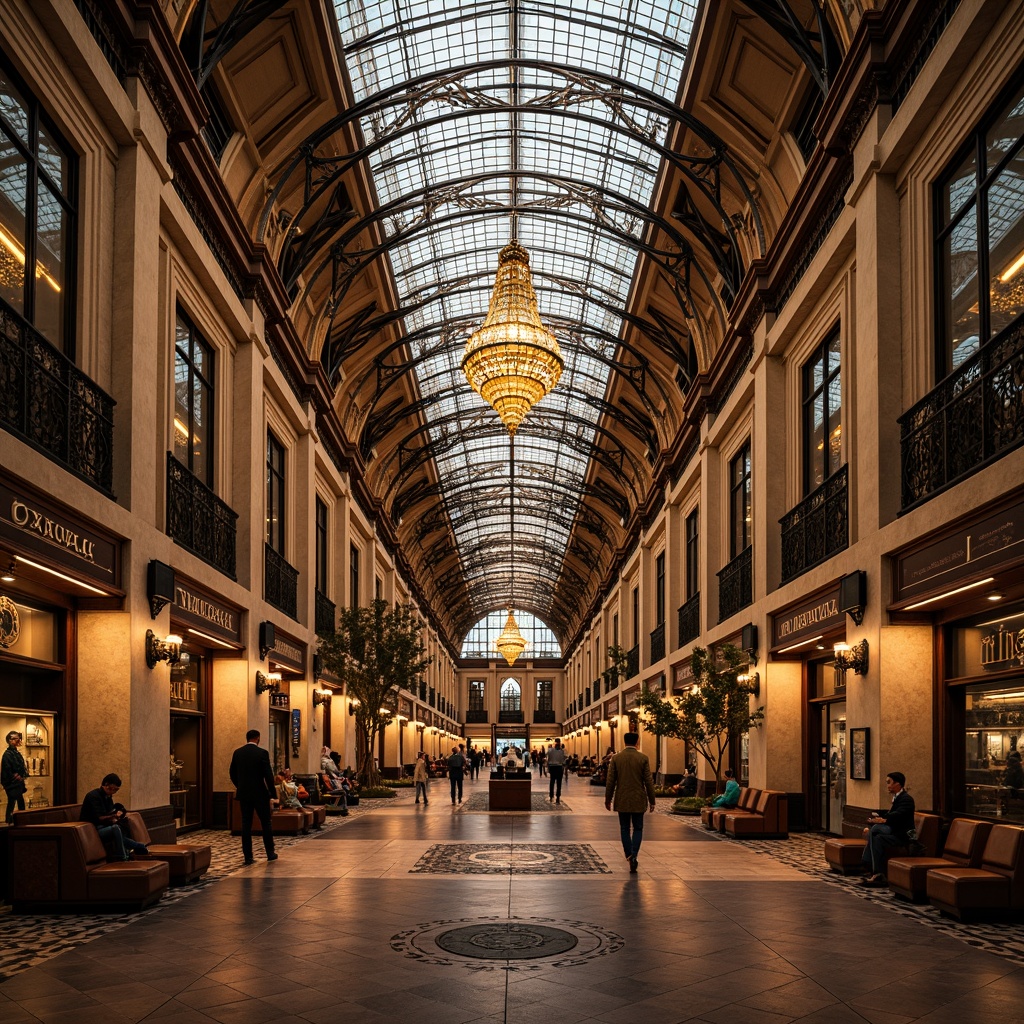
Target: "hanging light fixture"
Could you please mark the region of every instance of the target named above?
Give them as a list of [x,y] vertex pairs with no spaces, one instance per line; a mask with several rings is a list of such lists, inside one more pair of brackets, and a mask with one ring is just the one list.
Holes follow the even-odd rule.
[[468,382],[496,411],[509,433],[513,434],[533,405],[550,392],[557,384],[564,365],[556,338],[541,322],[530,274],[528,252],[514,239],[499,253],[499,265],[488,313],[482,326],[470,336],[461,365]]
[[505,658],[509,666],[513,665],[517,659],[524,651],[528,644],[520,631],[513,612],[514,588],[514,553],[515,545],[514,512],[514,431],[510,429],[509,441],[510,445],[510,586],[508,608],[508,616],[504,629],[494,644],[495,649]]

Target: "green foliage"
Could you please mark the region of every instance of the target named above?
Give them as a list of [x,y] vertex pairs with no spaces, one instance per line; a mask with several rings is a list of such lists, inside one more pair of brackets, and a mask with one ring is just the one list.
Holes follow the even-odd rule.
[[396,797],[396,793],[394,789],[384,785],[361,789],[360,794],[360,798],[381,799],[392,799]]
[[[426,649],[421,638],[422,623],[411,605],[391,605],[385,600],[374,600],[368,607],[340,608],[336,630],[319,637],[319,649],[327,669],[343,682],[348,699],[359,702],[355,707],[355,724],[360,740],[357,776],[362,787],[379,787],[382,781],[372,758],[377,736],[392,720],[397,711],[399,689],[412,690],[420,674],[432,663],[432,658],[424,657]],[[369,795],[364,788],[361,795]]]
[[678,737],[680,726],[679,716],[673,702],[663,698],[652,690],[642,689],[637,700],[637,707],[643,715],[643,724],[646,731],[657,737],[659,741],[656,745],[656,761],[654,775],[660,774],[661,737]]
[[744,669],[743,654],[732,645],[725,644],[711,652],[699,646],[693,649],[691,664],[695,685],[685,696],[674,699],[680,727],[675,736],[690,743],[708,762],[714,771],[717,785],[720,781],[726,753],[733,738],[761,725],[764,715],[763,705],[751,711],[748,687],[737,679]]
[[676,800],[671,809],[671,813],[684,814],[697,814],[709,801],[703,797],[695,796],[683,797]]
[[620,646],[615,645],[607,647],[607,655],[610,666],[601,673],[607,688],[612,688],[617,685],[618,681],[626,677],[628,662],[628,652]]

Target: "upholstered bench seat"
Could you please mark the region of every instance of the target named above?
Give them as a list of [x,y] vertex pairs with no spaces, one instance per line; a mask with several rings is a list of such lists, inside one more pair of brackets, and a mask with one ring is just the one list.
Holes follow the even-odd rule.
[[211,846],[203,844],[155,844],[141,816],[136,812],[129,812],[127,816],[133,840],[147,845],[150,858],[163,861],[168,865],[170,885],[183,885],[196,881],[209,869],[211,861]]
[[866,839],[831,837],[824,842],[824,850],[825,858],[831,870],[846,875],[858,873],[863,870],[862,858],[867,844]]
[[927,876],[929,871],[949,867],[979,867],[987,839],[992,827],[991,823],[960,818],[952,822],[943,853],[941,857],[893,857],[887,862],[886,873],[890,889],[898,896],[916,903],[925,902],[927,898]]
[[943,913],[964,920],[979,917],[1006,917],[1024,912],[1024,829],[1012,826],[994,825],[988,836],[979,868],[965,867],[944,867],[931,870],[926,875],[926,889],[929,902]]

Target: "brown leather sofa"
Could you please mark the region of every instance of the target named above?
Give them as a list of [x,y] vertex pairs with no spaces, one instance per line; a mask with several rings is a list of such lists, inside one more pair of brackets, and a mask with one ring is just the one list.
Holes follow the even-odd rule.
[[[305,834],[313,827],[314,817],[311,809],[273,808],[271,816],[272,831],[276,835],[293,835]],[[242,824],[240,806],[232,793],[229,797],[231,831],[233,835],[241,835]],[[254,835],[261,834],[261,825],[254,812],[252,818],[252,830]]]
[[979,867],[941,867],[927,872],[926,889],[929,902],[943,913],[963,921],[982,917],[995,919],[1020,916],[1024,911],[1024,829],[1006,825],[994,825],[987,838]]
[[707,805],[701,809],[701,819],[706,828],[721,831],[725,814],[736,811],[749,811],[755,806],[760,796],[760,790],[747,787],[743,787],[740,792],[739,800],[735,807],[714,807]]
[[[824,856],[831,870],[845,875],[863,873],[862,857],[868,841],[864,838],[854,838],[832,837],[824,842]],[[935,857],[937,853],[941,820],[939,816],[916,812],[914,820],[919,842],[924,849],[923,856]],[[895,847],[891,853],[891,857],[909,857],[909,849],[905,847]]]
[[941,857],[892,857],[887,861],[886,874],[889,888],[898,896],[916,903],[927,902],[927,875],[930,870],[946,867],[979,867],[986,842],[992,827],[991,823],[960,818],[952,822]]
[[169,886],[169,868],[165,861],[148,858],[125,862],[107,863],[107,853],[94,825],[82,822],[22,825],[9,829],[9,898],[15,912],[34,912],[55,913],[85,910],[118,911],[140,910],[158,901]]
[[788,794],[781,791],[762,790],[753,810],[741,810],[727,812],[724,817],[724,832],[736,838],[788,838]]
[[167,862],[171,886],[188,884],[197,880],[209,869],[211,861],[211,846],[203,844],[158,844],[154,843],[141,815],[136,812],[129,812],[127,816],[132,838],[136,841],[147,845],[150,858]]

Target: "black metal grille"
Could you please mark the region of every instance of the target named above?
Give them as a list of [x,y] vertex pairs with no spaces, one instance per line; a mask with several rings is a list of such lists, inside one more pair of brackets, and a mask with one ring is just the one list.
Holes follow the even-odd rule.
[[269,545],[264,544],[265,554],[264,595],[266,601],[292,618],[297,620],[297,589],[299,572],[286,561],[282,555]]
[[899,418],[901,437],[902,508],[903,512],[977,471],[1024,442],[1024,318],[1020,318],[954,371],[921,401]]
[[315,632],[320,635],[334,632],[336,623],[336,608],[335,603],[319,590],[315,590]]
[[848,546],[848,470],[845,464],[805,499],[781,519],[782,567],[782,583],[789,581]]
[[232,579],[236,579],[236,526],[237,514],[198,479],[168,451],[167,500],[167,533],[176,542],[194,553]]
[[592,688],[593,696],[594,700],[598,700],[601,695],[602,682],[599,676],[593,683]]
[[0,300],[0,426],[37,448],[75,474],[109,495],[112,490],[113,427],[114,400],[101,389],[6,303]]
[[533,720],[535,724],[552,724],[556,722],[554,709],[535,709]]
[[680,647],[700,636],[700,594],[699,592],[678,608],[678,643]]
[[665,626],[663,622],[651,632],[649,637],[650,645],[650,663],[652,664],[664,658],[666,645],[665,638]]
[[640,648],[638,643],[627,652],[626,658],[627,662],[626,673],[627,680],[639,674],[640,670]]
[[719,622],[722,622],[752,602],[752,546],[749,546],[721,570],[717,574],[719,582]]
[[514,724],[523,723],[524,719],[522,710],[499,710],[499,723],[510,723]]
[[467,710],[465,720],[466,724],[484,724],[488,722],[488,710]]

